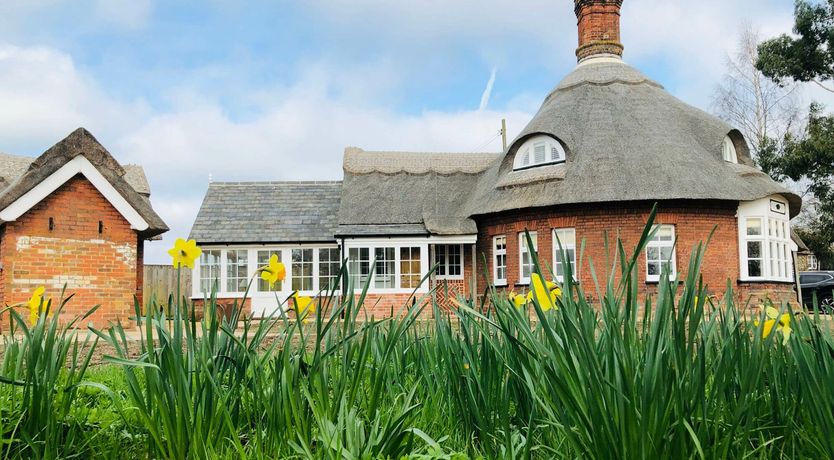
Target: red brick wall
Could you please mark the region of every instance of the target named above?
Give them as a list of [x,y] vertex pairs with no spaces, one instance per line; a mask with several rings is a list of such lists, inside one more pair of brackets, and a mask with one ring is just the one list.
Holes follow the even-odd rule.
[[[552,228],[576,228],[577,260],[580,256],[579,246],[585,241],[584,255],[579,262],[579,280],[587,295],[595,298],[596,294],[590,268],[592,262],[600,283],[604,283],[615,258],[615,245],[618,237],[622,240],[627,254],[632,252],[642,233],[651,209],[650,203],[634,203],[626,205],[586,205],[511,212],[479,219],[478,253],[486,256],[490,277],[492,273],[493,255],[492,240],[494,236],[507,235],[507,274],[508,288],[521,292],[526,291],[526,287],[518,284],[519,273],[518,234],[526,229],[537,231],[539,260],[544,270],[549,271],[553,261]],[[749,294],[771,292],[778,298],[789,298],[794,288],[789,284],[737,284],[739,273],[739,255],[736,211],[737,203],[704,201],[695,203],[668,203],[660,206],[656,218],[656,224],[674,224],[677,239],[676,263],[681,279],[685,278],[692,251],[698,243],[706,240],[715,225],[716,230],[706,252],[701,268],[701,274],[710,292],[720,298],[724,294],[728,278],[738,293],[745,297]],[[644,251],[639,257],[637,270],[641,296],[656,293],[656,284],[646,281],[646,261]],[[478,270],[479,287],[493,281],[484,279],[482,270]],[[605,253],[605,233],[607,232],[610,254]]]
[[578,40],[579,46],[576,53],[579,59],[595,54],[606,53],[622,55],[622,47],[620,40],[620,11],[622,0],[581,0],[576,3],[575,11],[578,21]]
[[[79,175],[70,180],[14,222],[5,223],[0,249],[3,271],[0,277],[0,289],[5,305],[27,301],[34,289],[43,285],[56,304],[65,284],[67,295],[76,294],[65,308],[63,316],[68,319],[84,312],[98,304],[102,305],[91,318],[95,326],[104,326],[120,317],[123,321],[133,314],[133,297],[141,287],[141,255],[138,249],[137,234],[123,217],[86,179]],[[99,221],[103,221],[103,232],[99,234]],[[53,230],[49,229],[49,218],[53,219]]]

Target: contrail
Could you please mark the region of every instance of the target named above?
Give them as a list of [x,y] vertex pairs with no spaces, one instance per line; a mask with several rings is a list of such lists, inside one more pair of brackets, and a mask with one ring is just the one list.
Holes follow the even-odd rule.
[[489,102],[496,77],[497,72],[497,68],[493,67],[491,71],[491,74],[481,99],[478,111],[484,111],[487,107]]

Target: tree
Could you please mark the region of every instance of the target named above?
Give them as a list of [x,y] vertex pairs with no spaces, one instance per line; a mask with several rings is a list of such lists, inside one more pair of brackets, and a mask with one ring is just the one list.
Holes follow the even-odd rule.
[[[789,178],[796,181],[803,180],[810,184],[808,189],[816,199],[817,219],[802,229],[803,239],[827,267],[834,266],[832,247],[834,243],[834,117],[825,113],[821,104],[811,104],[806,129],[798,136],[786,135],[782,147],[766,154],[764,161],[771,175],[777,178]],[[759,44],[756,68],[781,86],[793,82],[812,82],[834,93],[831,83],[834,78],[834,0],[813,4],[806,0],[797,0],[795,8],[794,38],[785,34]]]
[[834,79],[834,26],[834,0],[829,0],[821,4],[812,4],[806,0],[797,0],[795,8],[795,24],[793,30],[797,37],[791,37],[785,34],[762,43],[759,47],[760,58],[756,67],[776,82],[791,80],[814,83],[829,91],[834,92],[834,88],[822,82]]
[[798,113],[795,84],[779,84],[768,78],[756,67],[760,37],[757,31],[749,26],[742,30],[737,51],[726,58],[726,72],[721,83],[716,87],[713,98],[713,110],[723,119],[740,130],[750,146],[755,161],[766,172],[770,171],[775,154],[781,147],[781,141],[793,125]]

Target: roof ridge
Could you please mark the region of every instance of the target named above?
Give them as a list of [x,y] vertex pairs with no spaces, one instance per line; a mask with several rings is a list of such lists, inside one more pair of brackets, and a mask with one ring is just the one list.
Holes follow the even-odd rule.
[[297,180],[299,181],[288,180],[290,181],[221,181],[211,182],[209,186],[248,186],[271,185],[331,185],[340,184],[344,181],[340,180],[307,181]]

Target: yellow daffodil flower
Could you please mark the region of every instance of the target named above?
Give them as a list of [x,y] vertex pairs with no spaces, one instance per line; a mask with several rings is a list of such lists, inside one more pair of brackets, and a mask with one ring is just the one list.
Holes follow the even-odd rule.
[[45,289],[42,285],[34,290],[28,302],[28,306],[30,314],[30,322],[33,326],[37,323],[39,316],[40,310],[42,303],[46,304],[43,300],[43,294],[45,293]]
[[316,304],[313,298],[306,296],[299,296],[297,291],[292,296],[297,316],[298,319],[307,322],[309,315],[315,315],[316,309]]
[[285,265],[278,261],[277,255],[273,254],[270,258],[267,266],[260,268],[260,278],[268,282],[271,288],[276,282],[285,280],[286,274]]
[[515,292],[511,292],[508,296],[508,298],[513,304],[517,309],[521,309],[527,305],[527,300],[524,296],[516,294]]
[[470,369],[470,365],[468,363],[464,363],[464,366],[463,366],[465,370],[469,370]]
[[557,308],[556,303],[557,298],[561,296],[561,289],[553,282],[543,280],[539,274],[533,273],[531,276],[531,280],[532,290],[527,295],[527,301],[531,303],[534,299],[538,299],[542,311],[547,311],[553,308]]
[[[791,318],[789,313],[785,313],[780,316],[778,310],[772,306],[769,306],[765,308],[766,318],[762,331],[762,337],[767,338],[772,332],[774,328],[783,334],[783,344],[787,343],[790,337],[792,330],[790,326]],[[753,324],[757,327],[761,324],[757,319]]]
[[174,247],[168,251],[172,258],[172,263],[175,268],[179,268],[184,265],[192,270],[194,267],[194,261],[201,255],[202,251],[196,244],[196,240],[190,240],[186,241],[181,238],[176,239]]

